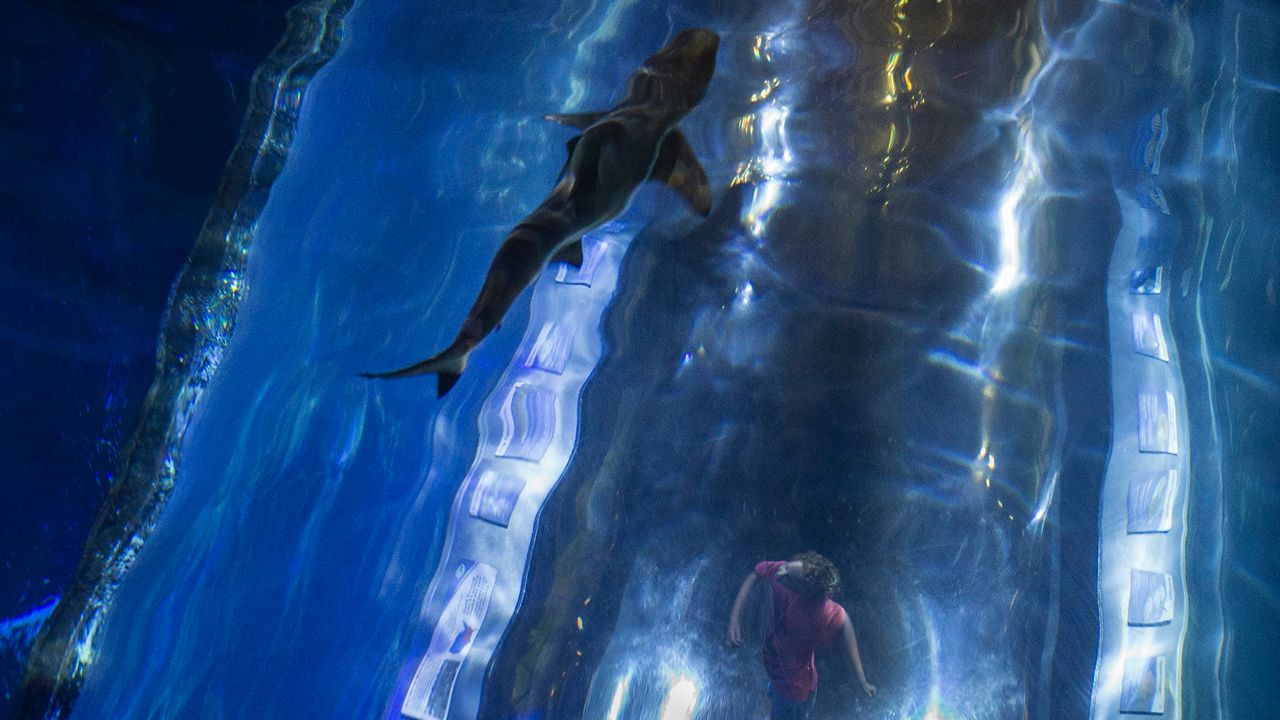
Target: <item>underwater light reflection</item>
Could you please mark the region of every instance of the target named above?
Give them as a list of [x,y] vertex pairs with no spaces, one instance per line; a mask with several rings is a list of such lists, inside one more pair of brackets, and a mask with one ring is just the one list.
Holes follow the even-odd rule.
[[1003,295],[1021,284],[1025,276],[1025,262],[1023,254],[1023,245],[1027,230],[1023,225],[1022,217],[1027,211],[1026,206],[1035,201],[1041,193],[1042,178],[1039,154],[1032,140],[1030,122],[1025,119],[1019,122],[1019,147],[1014,161],[1015,165],[1014,178],[1002,196],[997,213],[997,219],[1000,265],[990,292],[995,295]]
[[775,99],[756,115],[761,139],[761,150],[752,163],[763,177],[763,181],[753,190],[751,200],[743,214],[743,223],[751,234],[758,238],[764,234],[771,210],[780,204],[784,182],[779,179],[791,169],[793,155],[787,140],[785,123],[790,111],[788,107],[778,105]]
[[672,685],[662,706],[661,720],[688,720],[693,716],[698,697],[698,688],[691,678],[681,677]]
[[617,683],[614,692],[606,718],[609,720],[618,720],[631,680],[631,675],[629,674]]
[[[781,101],[782,79],[775,76],[766,80],[764,90],[751,95],[749,99],[751,103],[765,103],[758,111],[743,120],[744,134],[752,134],[758,128],[760,140],[760,149],[735,180],[735,184],[748,181],[755,174],[760,182],[753,191],[751,200],[742,214],[742,222],[752,235],[758,238],[765,232],[769,211],[777,206],[781,200],[782,182],[780,178],[792,170],[793,153],[787,137],[786,123],[792,108]],[[757,36],[755,58],[758,63],[773,63],[773,55],[768,51],[773,35],[769,34]]]

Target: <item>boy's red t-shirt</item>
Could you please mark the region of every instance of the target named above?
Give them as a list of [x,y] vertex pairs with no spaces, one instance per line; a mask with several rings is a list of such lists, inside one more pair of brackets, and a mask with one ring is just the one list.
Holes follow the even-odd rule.
[[806,700],[817,685],[817,674],[814,659],[815,650],[832,642],[841,630],[846,614],[840,605],[828,598],[816,601],[807,599],[779,582],[777,576],[785,561],[769,561],[756,564],[755,573],[768,582],[772,591],[771,609],[763,646],[763,658],[766,671],[778,692],[789,699],[799,702]]

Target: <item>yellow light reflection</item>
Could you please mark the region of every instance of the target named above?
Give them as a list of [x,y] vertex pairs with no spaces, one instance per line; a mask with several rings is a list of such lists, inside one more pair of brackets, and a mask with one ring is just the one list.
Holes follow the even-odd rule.
[[900,49],[890,54],[885,71],[887,92],[889,97],[896,97],[897,92],[895,76],[894,73],[902,58],[902,53]]
[[762,90],[750,96],[751,102],[759,102],[767,98],[776,90],[780,87],[780,79],[775,78],[766,81]]

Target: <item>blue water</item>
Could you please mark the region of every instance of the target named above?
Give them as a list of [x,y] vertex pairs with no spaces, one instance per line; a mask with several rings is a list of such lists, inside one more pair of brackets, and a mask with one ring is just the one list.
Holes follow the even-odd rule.
[[[397,681],[429,631],[419,613],[448,540],[451,504],[482,437],[476,416],[517,350],[531,310],[526,295],[442,402],[431,380],[371,384],[354,373],[413,362],[449,342],[504,234],[549,190],[572,132],[540,119],[544,113],[609,107],[627,75],[677,29],[705,25],[723,36],[717,72],[707,97],[681,126],[709,173],[717,207],[704,223],[664,188],[646,188],[618,225],[629,241],[614,299],[595,324],[608,350],[577,403],[578,444],[539,518],[520,604],[478,692],[484,718],[607,716],[612,691],[627,678],[626,717],[656,717],[674,678],[697,678],[696,717],[754,717],[763,680],[755,649],[727,650],[720,639],[737,583],[755,561],[816,548],[838,564],[876,699],[860,698],[846,661],[824,654],[815,717],[1069,718],[1089,713],[1099,644],[1099,505],[1113,427],[1106,276],[1125,198],[1155,182],[1169,204],[1144,247],[1168,268],[1171,334],[1183,361],[1195,501],[1189,512],[1187,637],[1178,699],[1183,717],[1271,718],[1278,701],[1270,648],[1280,634],[1275,415],[1280,404],[1273,175],[1279,61],[1271,45],[1280,16],[1265,4],[1049,3],[584,3],[501,4],[358,2],[345,17],[340,48],[306,87],[286,162],[254,224],[231,337],[184,433],[172,494],[80,655],[85,674],[72,717],[393,717]],[[143,391],[136,377],[105,393],[82,384],[107,445],[87,462],[104,476],[62,500],[32,496],[29,511],[81,529],[42,573],[14,573],[5,650],[21,657],[50,597],[60,596],[127,433]],[[1167,108],[1169,131],[1158,176],[1144,175],[1144,122]],[[148,352],[116,352],[111,378],[149,373]],[[6,523],[6,572],[39,525]],[[162,295],[176,268],[149,259],[152,297]],[[58,296],[97,306],[98,291],[84,286]],[[32,237],[13,203],[8,234]],[[148,234],[114,213],[122,238]],[[29,446],[56,455],[50,431]],[[67,260],[66,277],[93,277]],[[56,333],[44,345],[77,347]]]
[[[6,5],[6,22],[0,25],[1,62],[0,143],[6,156],[0,176],[0,302],[6,310],[0,324],[0,376],[8,390],[0,401],[0,446],[9,462],[0,509],[0,619],[21,618],[64,593],[80,559],[95,516],[120,463],[153,376],[157,333],[170,288],[209,209],[223,166],[240,130],[252,71],[281,35],[287,3],[255,3],[253,8],[216,3],[187,2],[181,15],[153,3],[105,2],[67,4],[20,1]],[[0,656],[0,715],[7,714],[20,679],[25,645],[7,646]]]

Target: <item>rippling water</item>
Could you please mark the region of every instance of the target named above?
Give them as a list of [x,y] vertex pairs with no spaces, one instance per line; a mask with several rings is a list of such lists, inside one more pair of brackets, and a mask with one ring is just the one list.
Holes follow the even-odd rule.
[[[1099,500],[1113,428],[1106,273],[1121,222],[1120,196],[1148,193],[1150,162],[1163,152],[1166,208],[1181,291],[1174,336],[1203,365],[1188,377],[1198,476],[1220,493],[1237,486],[1211,459],[1234,453],[1265,469],[1269,451],[1220,433],[1222,412],[1257,434],[1278,376],[1260,348],[1231,356],[1232,321],[1206,320],[1197,285],[1218,278],[1228,254],[1261,268],[1242,281],[1271,323],[1247,337],[1275,336],[1275,235],[1248,233],[1244,210],[1202,173],[1238,171],[1232,134],[1243,67],[1228,64],[1245,16],[1154,2],[961,2],[957,0],[648,4],[623,1],[462,5],[358,2],[346,18],[341,48],[307,87],[287,160],[252,231],[234,332],[186,432],[171,498],[80,655],[87,674],[73,717],[398,717],[388,699],[415,640],[417,613],[443,548],[450,506],[480,437],[475,417],[519,343],[527,300],[476,355],[464,381],[441,403],[429,381],[369,384],[354,373],[420,357],[449,341],[506,229],[536,205],[555,177],[569,132],[540,119],[544,113],[609,107],[633,68],[680,27],[710,26],[723,36],[716,78],[706,99],[682,126],[711,176],[716,208],[704,223],[663,188],[646,189],[619,225],[632,237],[613,302],[599,321],[609,350],[580,399],[577,451],[540,516],[520,606],[485,678],[483,718],[659,717],[676,685],[696,690],[695,717],[754,717],[764,697],[756,649],[727,649],[721,640],[736,584],[755,561],[815,548],[839,565],[876,699],[856,696],[847,662],[822,655],[816,717],[1069,718],[1089,713],[1098,646]],[[1219,562],[1193,554],[1191,577],[1207,579],[1186,660],[1188,718],[1231,715],[1212,678],[1234,625],[1216,609]],[[1260,559],[1257,608],[1275,602],[1274,565]],[[1142,133],[1163,108],[1173,130],[1167,151]],[[1245,485],[1264,506],[1275,509],[1275,486]]]

